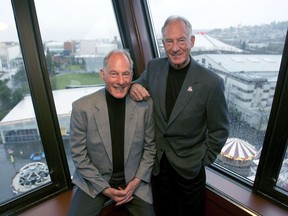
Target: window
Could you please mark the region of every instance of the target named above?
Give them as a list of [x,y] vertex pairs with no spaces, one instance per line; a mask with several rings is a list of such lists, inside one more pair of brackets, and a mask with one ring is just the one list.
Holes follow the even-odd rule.
[[288,177],[288,170],[287,172],[288,166],[288,156],[287,143],[286,146],[286,152],[284,157],[283,160],[280,171],[278,176],[276,185],[281,189],[286,191],[287,193],[288,191],[288,185],[287,181]]
[[0,65],[0,87],[1,91],[0,98],[0,105],[1,109],[0,118],[0,155],[1,176],[0,181],[1,187],[0,200],[0,204],[11,201],[32,191],[36,190],[42,186],[47,184],[51,181],[48,167],[46,161],[38,126],[36,119],[25,68],[23,66],[23,60],[17,35],[11,3],[9,1],[1,0],[0,19],[0,30],[1,34],[0,43],[0,54],[1,58]]
[[[72,108],[72,102],[85,95],[87,95],[103,87],[103,82],[100,77],[99,72],[102,67],[104,56],[113,49],[122,48],[122,43],[119,34],[114,12],[112,2],[108,1],[93,0],[75,1],[47,1],[35,0],[36,10],[41,34],[43,42],[43,47],[51,85],[54,102],[56,108],[58,120],[61,130],[61,134],[71,174],[72,176],[75,168],[71,158],[69,143],[69,132],[70,116]],[[54,11],[52,17],[50,11]],[[105,25],[102,24],[105,20]]]
[[[102,56],[109,49],[108,46],[99,46],[100,42],[108,43],[117,42],[117,46],[129,47],[139,74],[147,61],[156,55],[151,38],[150,23],[145,23],[149,18],[145,11],[147,5],[141,1],[112,1],[113,7],[110,1],[82,1],[77,10],[71,8],[77,2],[57,2],[35,1],[36,7],[33,0],[0,0],[0,86],[0,131],[0,171],[7,170],[4,175],[1,171],[0,213],[14,215],[20,210],[72,187],[71,182],[74,167],[71,163],[66,141],[69,135],[67,112],[62,113],[62,108],[59,104],[55,92],[67,90],[83,94],[83,85],[88,88],[95,88],[94,84],[102,82],[96,79]],[[282,178],[287,172],[287,126],[288,119],[287,114],[288,104],[286,100],[288,92],[287,60],[288,41],[283,49],[287,26],[286,1],[278,0],[272,4],[266,0],[251,7],[252,2],[240,2],[246,9],[233,11],[230,2],[222,0],[214,2],[193,2],[193,7],[182,7],[189,1],[171,5],[172,1],[151,1],[150,6],[154,20],[153,24],[157,33],[158,51],[161,57],[165,55],[159,32],[165,18],[174,13],[193,15],[192,24],[199,38],[216,39],[230,45],[221,51],[222,56],[218,59],[220,53],[212,49],[203,51],[203,46],[193,50],[192,55],[200,59],[204,58],[209,68],[220,74],[224,79],[227,74],[223,73],[223,66],[224,54],[236,53],[230,61],[235,65],[243,65],[244,60],[242,55],[235,55],[240,50],[250,50],[253,54],[249,59],[250,64],[259,65],[266,61],[266,69],[281,65],[278,76],[274,80],[265,69],[262,74],[270,82],[255,82],[251,73],[245,68],[238,68],[236,72],[230,75],[226,86],[230,112],[235,120],[243,119],[263,126],[264,130],[254,129],[248,132],[257,137],[257,146],[261,148],[258,166],[254,170],[256,176],[254,181],[242,175],[243,170],[237,171],[216,164],[220,171],[227,171],[231,176],[244,180],[256,192],[287,204],[287,190]],[[12,111],[24,100],[20,97],[23,92],[29,99],[34,118],[22,125],[23,119],[15,125],[2,124],[9,113],[14,113],[13,118],[18,116]],[[239,26],[245,31],[251,24],[256,30],[258,25],[262,27],[262,41],[234,40],[226,40],[226,27],[236,34]],[[35,185],[33,189],[18,195],[10,188],[11,180],[7,176],[20,169],[25,173],[41,176],[38,180],[18,181],[25,186]],[[13,91],[2,79],[8,74],[4,71],[17,71],[21,69],[21,79],[27,79],[21,85],[12,87],[27,86],[20,93],[9,96]],[[243,106],[259,108],[260,112],[242,114],[236,107],[239,103]],[[31,174],[29,165],[34,160],[42,160],[48,167],[35,166],[39,172]],[[104,7],[107,14],[107,20],[112,20],[112,26],[102,25],[105,18],[98,18]],[[267,96],[267,100],[251,101],[254,87],[262,97]],[[249,14],[250,9],[260,8],[253,18],[242,16],[243,11]],[[274,59],[268,52],[259,61],[254,54],[259,54],[273,50],[272,54],[281,57]],[[5,141],[18,143],[16,151],[5,147]],[[236,25],[232,23],[227,26],[222,25],[228,18],[236,17],[238,21]],[[107,35],[108,40],[102,40],[102,36],[93,34],[94,30],[99,33],[98,27],[102,27],[101,32]],[[17,160],[24,152],[29,152],[29,158]],[[264,27],[274,26],[277,30],[270,31],[259,24],[265,23]],[[92,81],[83,79],[90,74],[94,76]],[[64,71],[67,76],[64,82],[60,78]],[[204,32],[214,29],[213,36]],[[84,29],[85,22],[89,23],[90,28]],[[207,7],[215,9],[208,14]],[[24,142],[29,142],[28,146],[20,144]],[[225,9],[223,13],[218,13],[221,8]],[[214,62],[210,62],[209,57],[213,57]],[[116,20],[119,27],[120,37],[116,24]],[[34,146],[35,141],[42,144]],[[272,107],[267,113],[266,107]],[[265,12],[265,5],[270,5]],[[278,11],[274,15],[271,11]],[[40,179],[48,180],[44,183]],[[83,39],[87,42],[80,43]],[[82,47],[85,53],[81,53]],[[17,114],[23,115],[23,111]],[[198,25],[196,19],[200,20]]]
[[[288,17],[286,12],[287,4],[284,0],[278,0],[271,5],[270,1],[243,1],[235,7],[235,3],[230,1],[222,0],[216,2],[206,1],[195,2],[181,1],[176,2],[148,0],[155,35],[157,39],[160,56],[164,56],[161,32],[161,28],[168,15],[180,15],[185,17],[191,22],[196,40],[191,54],[196,61],[209,68],[225,80],[226,92],[225,92],[228,105],[231,126],[229,138],[215,162],[213,167],[231,177],[253,187],[256,192],[263,193],[258,188],[259,181],[261,186],[266,187],[264,177],[270,175],[264,171],[268,168],[264,164],[268,149],[277,153],[281,159],[274,168],[280,172],[274,177],[278,180],[277,187],[285,190],[288,184],[287,175],[287,156],[277,147],[284,146],[283,141],[270,143],[267,138],[275,125],[271,122],[278,107],[280,94],[269,90],[277,88],[281,91],[287,91],[288,86],[283,83],[286,78],[283,74],[287,74],[287,57],[285,58],[283,53],[288,24]],[[269,187],[267,194],[275,198],[274,189],[276,185],[275,181]],[[287,205],[287,196],[285,202],[279,194],[279,201]],[[257,18],[255,14],[255,8],[257,8]],[[284,80],[278,80],[280,76]],[[279,127],[284,128],[282,123]],[[282,70],[279,69],[282,63]],[[281,194],[285,197],[285,192]]]

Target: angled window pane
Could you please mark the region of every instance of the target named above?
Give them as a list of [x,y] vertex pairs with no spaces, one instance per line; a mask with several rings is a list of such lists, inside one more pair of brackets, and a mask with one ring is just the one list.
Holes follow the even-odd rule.
[[[67,1],[69,0],[58,1],[54,0],[50,1],[45,1],[35,0],[36,10],[46,58],[46,62],[50,78],[58,119],[65,148],[71,175],[73,175],[75,169],[71,157],[69,143],[69,133],[70,117],[72,106],[72,102],[83,96],[91,93],[103,87],[104,83],[99,76],[99,72],[102,67],[104,57],[110,50],[123,47],[120,38],[113,8],[111,1],[92,0],[76,1]],[[51,11],[53,11],[53,15],[51,17]]]
[[286,151],[285,155],[283,159],[282,165],[278,176],[278,180],[277,181],[276,186],[283,190],[286,190],[284,191],[288,192],[288,155],[287,142],[286,145]]
[[[185,17],[191,22],[195,39],[195,44],[191,51],[192,57],[200,64],[212,70],[224,79],[231,126],[229,138],[215,162],[216,166],[248,182],[254,181],[262,148],[275,91],[288,23],[288,14],[283,6],[288,4],[283,0],[276,0],[272,6],[270,1],[243,1],[235,7],[235,2],[225,0],[221,0],[214,4],[210,1],[189,2],[181,0],[175,4],[171,1],[148,0],[151,16],[158,44],[159,56],[164,57],[165,53],[162,41],[161,28],[169,15],[180,15]],[[257,8],[257,16],[255,16],[255,8]]]
[[48,168],[46,162],[44,153],[32,102],[24,65],[21,52],[16,29],[11,3],[10,1],[0,0],[0,92],[0,168],[0,183],[1,187],[0,200],[0,204],[15,199],[19,196],[36,189],[40,186],[42,186],[51,181]]

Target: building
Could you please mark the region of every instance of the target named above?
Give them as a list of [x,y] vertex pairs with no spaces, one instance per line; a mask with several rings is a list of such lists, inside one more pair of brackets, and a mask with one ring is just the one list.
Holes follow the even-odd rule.
[[44,49],[46,53],[47,49],[49,49],[50,53],[55,54],[62,54],[64,51],[64,43],[59,41],[48,41],[50,42],[46,42],[44,45]]
[[104,41],[99,42],[98,40],[81,40],[79,43],[79,51],[75,54],[75,58],[84,63],[85,63],[86,72],[99,72],[103,65],[103,61],[105,54],[114,49],[118,48],[118,47],[117,43],[112,43],[102,42]]
[[282,56],[280,55],[259,55],[237,54],[205,54],[201,55],[193,56],[193,58],[205,67],[209,68],[214,71],[223,78],[225,82],[226,94],[227,100],[230,108],[235,108],[241,115],[241,119],[246,122],[252,127],[259,130],[265,130],[267,125],[273,99]]
[[3,76],[0,77],[3,80],[9,78],[16,73],[19,67],[23,65],[22,55],[20,49],[19,43],[11,42],[0,42],[0,73],[3,73]]
[[[40,145],[40,136],[36,120],[33,106],[31,96],[27,95],[1,120],[0,125],[0,130],[1,138],[7,150],[12,150],[14,155],[17,156],[27,157],[30,156],[31,152],[41,152],[42,145]],[[72,102],[83,96],[90,94],[104,87],[102,86],[92,87],[78,88],[57,90],[53,91],[53,96],[55,103],[58,119],[61,131],[61,135],[65,137],[69,135],[70,118],[72,107]]]

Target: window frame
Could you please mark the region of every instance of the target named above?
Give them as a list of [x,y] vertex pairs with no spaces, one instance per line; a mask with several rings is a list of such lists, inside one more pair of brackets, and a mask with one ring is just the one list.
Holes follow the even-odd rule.
[[30,88],[30,92],[40,135],[51,179],[51,182],[48,183],[24,194],[19,196],[12,200],[7,202],[0,206],[0,211],[9,215],[19,212],[33,204],[58,194],[72,187],[71,179],[63,145],[55,107],[53,99],[45,57],[40,33],[37,18],[35,6],[33,0],[11,0],[16,26],[28,82]]
[[148,5],[143,1],[134,1],[116,0],[112,0],[112,5],[113,3],[117,23],[119,27],[119,32],[123,43],[123,47],[129,49],[131,56],[134,61],[134,79],[136,79],[140,76],[149,60],[153,58],[157,57],[157,46],[153,34],[151,30],[152,26],[148,12]]
[[253,188],[254,192],[263,196],[268,196],[272,200],[285,205],[288,206],[288,192],[280,189],[276,185],[278,178],[279,172],[280,172],[286,151],[288,138],[287,127],[288,129],[288,103],[287,101],[288,95],[288,30],[287,29],[286,35],[280,68],[273,101],[270,115],[266,132],[259,164]]
[[[48,184],[6,203],[0,206],[0,211],[9,214],[21,211],[29,207],[72,188],[71,179],[63,145],[51,88],[49,78],[35,7],[33,0],[11,0],[20,44],[29,84],[36,117],[41,138],[51,176],[52,182]],[[283,194],[275,187],[285,151],[287,139],[288,116],[287,111],[288,107],[288,103],[285,99],[288,95],[288,34],[287,32],[281,64],[272,107],[256,177],[252,187],[252,184],[236,178],[237,183],[256,194],[287,208],[287,194]],[[147,1],[138,1],[112,0],[121,38],[123,43],[123,47],[129,49],[136,66],[135,72],[140,76],[148,61],[153,58],[159,56],[157,48]],[[235,178],[228,174],[217,170],[214,166],[209,166],[221,178],[229,179],[229,181],[234,182]]]

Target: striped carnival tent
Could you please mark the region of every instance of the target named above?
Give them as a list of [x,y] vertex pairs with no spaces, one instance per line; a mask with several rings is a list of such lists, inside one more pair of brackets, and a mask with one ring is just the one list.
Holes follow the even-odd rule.
[[220,154],[224,156],[225,157],[236,160],[244,161],[251,160],[257,155],[257,151],[254,146],[253,146],[246,141],[238,138],[228,138],[223,148],[222,149]]
[[253,160],[257,155],[258,151],[255,148],[255,147],[250,144],[246,141],[238,138],[228,138],[225,144],[217,158],[217,163],[222,166],[236,173],[245,177],[250,176],[252,171],[251,170],[251,169],[253,165]]

